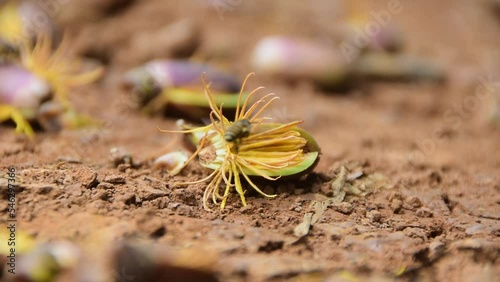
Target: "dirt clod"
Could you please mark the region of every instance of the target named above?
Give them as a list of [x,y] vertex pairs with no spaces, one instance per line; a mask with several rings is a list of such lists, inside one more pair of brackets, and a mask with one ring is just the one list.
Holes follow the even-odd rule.
[[393,199],[389,205],[391,209],[394,213],[398,214],[403,212],[403,201],[399,199]]
[[366,217],[371,221],[375,223],[381,222],[381,221],[383,217],[381,213],[379,211],[375,210],[371,210],[366,213]]
[[113,195],[112,191],[108,190],[98,190],[95,195],[95,198],[100,199],[104,201],[107,201],[111,199]]
[[84,167],[79,167],[78,171],[77,169],[76,179],[80,181],[83,186],[88,189],[90,189],[98,185],[98,180],[97,182],[98,174],[94,170],[83,166]]
[[135,194],[131,193],[126,193],[119,197],[119,201],[124,203],[126,205],[138,205],[139,203],[137,199]]
[[422,201],[417,197],[413,196],[406,199],[405,202],[407,204],[412,208],[419,208],[423,206]]
[[126,182],[126,178],[124,176],[118,175],[108,175],[102,180],[105,182],[113,184],[125,184]]
[[433,216],[433,214],[432,210],[429,209],[424,207],[425,208],[421,208],[416,211],[416,215],[419,217],[424,218],[428,218]]
[[331,205],[332,209],[336,211],[347,215],[351,213],[352,213],[354,208],[352,204],[347,202],[340,202],[342,203],[336,203]]
[[160,190],[152,188],[147,188],[144,192],[143,196],[142,196],[145,201],[150,201],[167,195],[167,192]]

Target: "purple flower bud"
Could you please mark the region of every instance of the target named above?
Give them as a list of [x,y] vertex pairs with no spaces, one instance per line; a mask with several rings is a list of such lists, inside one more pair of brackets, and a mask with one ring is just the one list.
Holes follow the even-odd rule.
[[21,67],[14,65],[0,65],[0,103],[7,104],[19,109],[36,111],[42,101],[48,97],[51,92],[51,88],[47,82],[41,79],[32,73]]
[[273,75],[288,79],[304,79],[313,81],[319,85],[326,88],[332,88],[341,87],[346,81],[350,70],[350,66],[346,58],[332,46],[325,45],[315,41],[305,39],[293,38],[281,36],[274,36],[264,38],[258,42],[254,50],[251,63],[255,70],[269,75]]
[[240,87],[240,82],[236,77],[229,73],[224,72],[208,65],[181,60],[154,60],[140,67],[133,69],[126,74],[125,83],[139,88],[145,92],[149,92],[155,89],[161,89],[173,87],[175,88],[182,87],[193,87],[198,86],[202,89],[201,77],[204,72],[207,81],[211,82],[212,89],[224,92],[238,92]]

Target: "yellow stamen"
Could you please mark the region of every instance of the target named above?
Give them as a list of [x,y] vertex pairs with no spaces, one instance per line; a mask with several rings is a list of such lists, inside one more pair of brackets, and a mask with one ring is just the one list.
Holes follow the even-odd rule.
[[20,47],[22,64],[29,70],[48,81],[54,90],[56,99],[64,106],[69,108],[70,104],[68,98],[68,90],[72,87],[90,83],[101,77],[104,72],[103,68],[99,67],[91,71],[85,72],[81,72],[82,68],[82,62],[69,54],[71,49],[67,46],[67,36],[63,36],[63,40],[56,50],[52,52],[52,39],[50,35],[41,33],[37,36],[35,46],[31,48],[30,44],[24,44]]
[[9,119],[13,121],[16,125],[16,132],[25,134],[31,139],[35,136],[34,132],[28,121],[24,118],[23,114],[18,110],[10,105],[0,104],[0,123],[9,120]]

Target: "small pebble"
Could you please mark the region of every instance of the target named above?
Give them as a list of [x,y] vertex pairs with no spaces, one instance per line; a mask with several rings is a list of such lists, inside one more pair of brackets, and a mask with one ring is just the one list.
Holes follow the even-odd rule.
[[104,182],[107,182],[113,184],[125,184],[126,182],[126,181],[125,177],[118,175],[109,175],[104,178]]
[[429,209],[424,207],[419,209],[418,209],[416,213],[417,216],[420,217],[424,218],[428,218],[433,216],[433,212]]
[[335,204],[331,207],[336,211],[347,215],[352,213],[353,209],[353,205],[347,202],[340,202],[342,203]]
[[403,204],[402,200],[396,198],[391,201],[390,206],[391,210],[395,213],[402,213],[402,210]]
[[100,190],[96,193],[95,197],[102,200],[107,201],[111,198],[112,194],[110,191],[111,190]]
[[93,186],[94,188],[97,183],[97,173],[94,171],[89,171],[81,181],[83,186],[88,189],[92,188]]
[[121,172],[125,172],[127,169],[131,168],[131,165],[129,164],[120,164],[117,166],[117,170]]
[[381,221],[382,219],[382,215],[379,211],[375,210],[372,210],[366,213],[366,217],[372,221],[372,222],[376,223]]
[[410,206],[413,208],[419,208],[423,206],[422,201],[417,197],[413,196],[408,198],[407,198],[405,202]]
[[291,206],[290,209],[292,211],[300,212],[302,209],[302,204],[301,202],[297,202]]
[[113,162],[114,167],[117,167],[121,164],[127,164],[131,165],[133,164],[133,160],[131,155],[125,150],[121,148],[113,148],[110,150],[111,160],[112,164]]

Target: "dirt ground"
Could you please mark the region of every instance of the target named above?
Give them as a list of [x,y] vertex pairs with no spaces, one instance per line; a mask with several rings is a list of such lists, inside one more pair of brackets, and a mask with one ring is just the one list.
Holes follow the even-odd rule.
[[[13,166],[20,186],[17,195],[18,231],[33,236],[37,242],[68,240],[80,246],[89,257],[85,265],[103,265],[106,255],[125,241],[141,242],[149,254],[167,247],[166,254],[157,254],[186,267],[202,268],[221,281],[498,281],[500,274],[500,131],[491,126],[488,119],[496,97],[500,96],[500,20],[486,1],[400,1],[404,9],[390,19],[405,32],[405,53],[427,57],[445,66],[447,83],[360,81],[344,93],[322,90],[307,82],[291,83],[257,74],[249,82],[249,88],[264,85],[267,92],[276,92],[281,98],[269,113],[279,121],[304,120],[302,127],[313,135],[323,150],[320,162],[311,174],[297,179],[259,183],[265,190],[279,194],[272,200],[249,191],[247,195],[248,207],[243,209],[236,194],[232,195],[225,210],[205,211],[202,206],[203,184],[172,189],[172,184],[186,177],[201,178],[210,172],[195,163],[177,177],[152,169],[152,160],[165,146],[174,151],[182,146],[180,136],[158,132],[157,128],[175,128],[175,118],[145,116],[131,106],[130,95],[118,85],[124,71],[147,60],[132,42],[136,38],[169,23],[188,18],[198,23],[201,44],[194,56],[230,70],[242,78],[250,71],[249,58],[255,43],[264,35],[283,34],[330,40],[342,6],[336,1],[318,1],[308,4],[297,1],[219,1],[228,5],[225,10],[218,9],[215,1],[175,1],[148,0],[135,2],[123,9],[109,8],[105,17],[82,13],[76,4],[61,4],[60,14],[74,40],[76,51],[107,63],[108,71],[103,81],[73,90],[71,98],[79,110],[106,122],[101,129],[66,130],[56,134],[39,132],[33,141],[15,134],[9,125],[0,126],[0,164],[2,176]],[[297,238],[293,230],[309,212],[317,212],[310,204],[328,196],[328,187],[343,165],[349,169],[351,179],[378,175],[385,182],[366,195],[350,195],[341,202],[329,205],[305,237]],[[129,260],[114,281],[152,281],[131,258],[133,254],[124,252]],[[111,149],[129,153],[136,165],[113,165],[118,153],[110,154]],[[371,1],[367,11],[386,10],[389,1]],[[2,185],[1,213],[7,210],[5,187]],[[192,281],[211,281],[206,276]],[[88,277],[80,281],[102,281]],[[98,6],[97,1],[88,1],[88,5]]]

